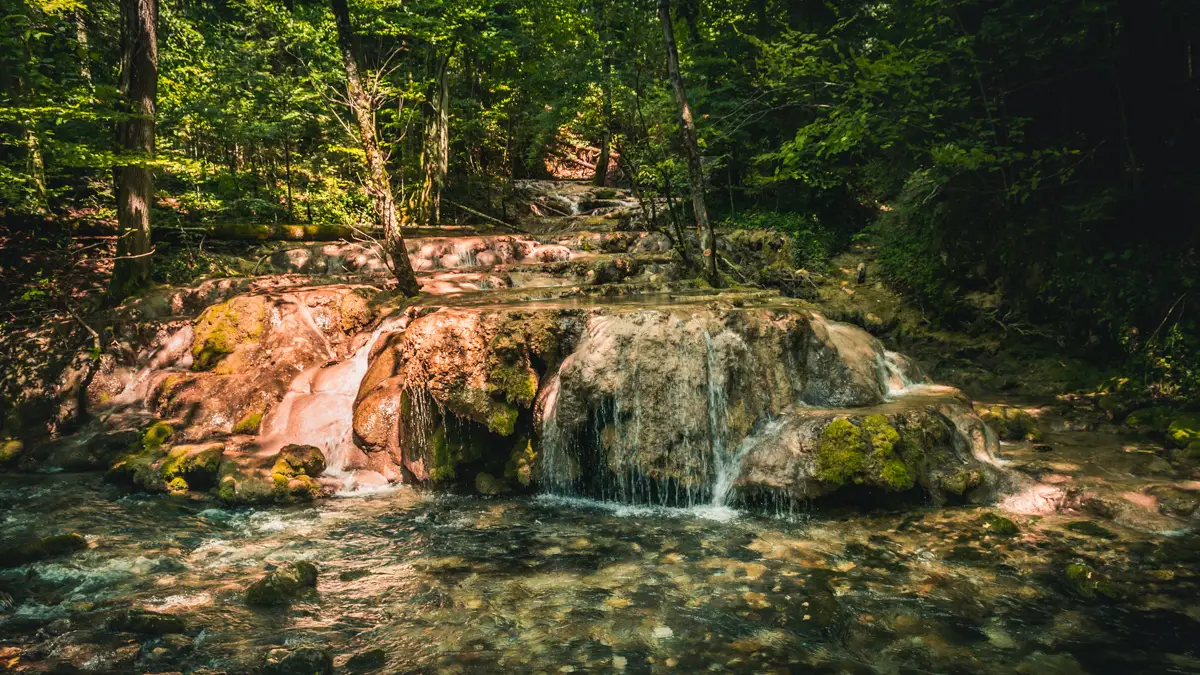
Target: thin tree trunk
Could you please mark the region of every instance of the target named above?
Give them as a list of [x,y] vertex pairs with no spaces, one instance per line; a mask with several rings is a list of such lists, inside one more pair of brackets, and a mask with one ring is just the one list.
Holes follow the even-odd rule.
[[709,218],[704,195],[704,178],[695,125],[687,99],[685,87],[679,68],[678,55],[670,11],[670,0],[658,0],[658,14],[662,27],[667,55],[668,73],[676,101],[678,105],[683,149],[687,161],[690,187],[697,226],[702,238],[705,274],[710,284],[720,286],[720,278],[717,270],[716,241],[715,233]]
[[287,208],[289,216],[289,222],[294,222],[295,218],[293,204],[293,184],[291,166],[290,143],[290,138],[285,138],[284,150],[285,168],[287,188]]
[[44,159],[38,134],[35,127],[31,125],[26,131],[26,141],[28,153],[28,169],[34,193],[34,199],[35,203],[34,212],[41,216],[45,216],[48,212],[48,202]]
[[[683,264],[689,268],[693,267],[689,244],[684,234],[674,206],[675,201],[672,192],[669,175],[663,170],[663,194],[667,201],[667,214],[670,219],[675,231],[675,245],[680,254]],[[636,72],[634,92],[635,111],[641,131],[642,137],[646,139],[650,147],[654,146],[641,104],[641,73],[640,69]],[[661,153],[661,158],[665,160],[665,153]]]
[[87,30],[85,19],[84,10],[81,8],[73,12],[80,64],[80,74],[90,88],[93,84],[90,63],[90,55]]
[[119,87],[123,114],[117,124],[117,146],[125,155],[125,162],[114,168],[118,224],[117,258],[114,265],[109,294],[116,301],[122,300],[150,284],[152,267],[151,222],[151,209],[153,202],[153,175],[146,162],[153,158],[154,151],[158,65],[157,32],[158,0],[121,0],[121,40],[122,50]]
[[604,0],[598,0],[595,5],[601,51],[602,73],[601,85],[603,97],[602,120],[603,126],[600,149],[593,181],[596,186],[603,187],[607,182],[611,151],[612,133],[612,117],[613,111],[611,74],[612,68],[607,37],[607,19],[604,15]]
[[427,96],[425,130],[421,158],[424,180],[418,206],[422,221],[426,223],[436,225],[440,223],[440,212],[441,196],[448,171],[449,144],[448,139],[448,67],[450,56],[449,51],[443,58],[435,58],[434,81]]
[[374,117],[374,105],[362,82],[359,67],[360,60],[357,39],[353,32],[346,0],[331,0],[337,26],[339,43],[347,75],[348,98],[357,123],[361,142],[367,161],[367,189],[372,197],[377,223],[382,232],[384,253],[389,259],[400,291],[409,296],[418,295],[420,287],[408,257],[385,161],[377,140]]

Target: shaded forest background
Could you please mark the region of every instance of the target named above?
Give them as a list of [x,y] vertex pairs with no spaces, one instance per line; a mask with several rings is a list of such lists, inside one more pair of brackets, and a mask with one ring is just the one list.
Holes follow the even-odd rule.
[[[677,0],[672,7],[683,75],[698,130],[709,211],[722,228],[777,228],[797,239],[797,266],[818,271],[838,251],[857,242],[871,247],[888,282],[912,299],[932,326],[1058,342],[1059,347],[1122,365],[1131,385],[1156,396],[1187,398],[1200,394],[1200,222],[1200,104],[1200,5],[1186,0],[921,0],[822,2],[811,0]],[[371,223],[364,155],[346,100],[346,79],[331,5],[311,0],[160,0],[156,152],[152,157],[124,158],[116,150],[121,27],[118,0],[0,0],[0,214],[4,222],[6,323],[34,320],[45,306],[73,301],[62,266],[37,269],[35,250],[73,250],[85,235],[111,231],[114,221],[113,166],[137,162],[155,172],[155,233],[198,244],[211,223]],[[612,163],[606,179],[664,199],[679,220],[691,221],[687,172],[655,0],[363,0],[350,3],[378,133],[404,223],[425,224],[468,218],[465,208],[508,219],[514,179],[542,177],[556,163]],[[198,252],[154,267],[155,280],[176,283],[218,271]],[[10,272],[18,263],[38,270],[17,280]]]

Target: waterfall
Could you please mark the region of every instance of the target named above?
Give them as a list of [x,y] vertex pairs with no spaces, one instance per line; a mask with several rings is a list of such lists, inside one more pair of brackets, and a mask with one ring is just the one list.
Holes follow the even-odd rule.
[[335,475],[346,473],[344,467],[353,448],[353,411],[360,384],[368,369],[371,350],[383,335],[402,328],[407,321],[406,316],[388,317],[378,325],[360,348],[348,359],[329,366],[321,365],[306,369],[295,378],[280,403],[264,421],[260,445],[264,451],[274,451],[291,443],[317,446],[324,453],[329,473]]
[[[712,330],[701,321],[672,318],[669,325],[641,326],[650,330],[623,331],[624,325],[604,317],[589,326],[589,338],[594,340],[622,373],[600,394],[585,384],[582,392],[572,372],[586,367],[577,362],[595,357],[586,350],[568,357],[547,383],[540,402],[542,482],[548,492],[561,496],[587,495],[609,502],[724,509],[730,500],[746,444],[731,447],[729,387],[732,369],[745,366],[746,346],[742,337],[723,327]],[[663,355],[664,342],[655,329],[668,328],[679,339],[668,342],[672,355]],[[664,467],[648,473],[648,467]]]

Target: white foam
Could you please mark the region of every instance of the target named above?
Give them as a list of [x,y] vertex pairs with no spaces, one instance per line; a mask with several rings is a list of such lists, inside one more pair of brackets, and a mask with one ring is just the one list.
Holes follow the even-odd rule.
[[709,504],[700,505],[689,508],[645,505],[596,500],[582,497],[547,494],[540,494],[535,497],[535,501],[557,507],[593,509],[606,511],[617,517],[627,518],[654,518],[691,519],[696,518],[720,522],[731,522],[741,516],[742,512],[727,506],[716,506]]

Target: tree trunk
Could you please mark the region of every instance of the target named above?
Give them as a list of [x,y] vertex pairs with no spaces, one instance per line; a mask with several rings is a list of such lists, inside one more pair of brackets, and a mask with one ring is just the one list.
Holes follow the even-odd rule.
[[158,72],[157,29],[158,0],[121,0],[121,61],[119,86],[122,115],[117,124],[117,145],[125,159],[114,168],[118,225],[117,258],[114,265],[109,294],[116,301],[123,300],[150,283],[152,265],[151,224],[151,209],[153,202],[153,175],[147,163],[154,155],[156,104]]
[[607,19],[604,15],[604,0],[599,0],[595,5],[598,34],[601,50],[602,76],[601,83],[603,98],[602,118],[603,127],[599,154],[593,181],[596,186],[603,187],[607,185],[608,169],[610,161],[612,137],[612,113],[613,115],[611,76],[612,66],[610,57],[606,23]]
[[450,57],[448,52],[443,58],[435,58],[434,81],[428,93],[425,112],[425,130],[421,158],[424,180],[418,206],[421,220],[425,223],[435,225],[440,224],[440,212],[441,196],[448,171],[448,107],[448,65]]
[[704,272],[710,284],[715,287],[720,285],[720,278],[717,270],[716,237],[707,212],[704,191],[704,177],[696,130],[679,67],[678,55],[670,11],[670,0],[658,0],[658,14],[662,27],[667,55],[668,73],[676,101],[678,105],[683,149],[688,167],[689,181],[697,227],[702,239],[704,262]]
[[87,30],[84,12],[85,11],[81,8],[73,12],[79,57],[80,61],[80,74],[90,88],[93,84],[90,63],[90,55]]
[[290,137],[285,137],[284,153],[286,181],[287,192],[286,193],[289,222],[295,222],[295,218],[293,200],[293,183],[291,167]]
[[28,153],[28,170],[34,194],[34,211],[37,215],[44,216],[49,212],[44,159],[38,134],[36,129],[32,124],[26,131],[26,141]]
[[377,224],[382,232],[384,253],[390,261],[400,291],[409,296],[418,295],[420,288],[408,257],[385,161],[376,136],[374,116],[374,104],[362,83],[359,67],[359,49],[357,39],[353,32],[346,0],[331,0],[337,27],[339,44],[347,76],[348,98],[357,123],[361,142],[367,161],[367,190],[372,198]]

